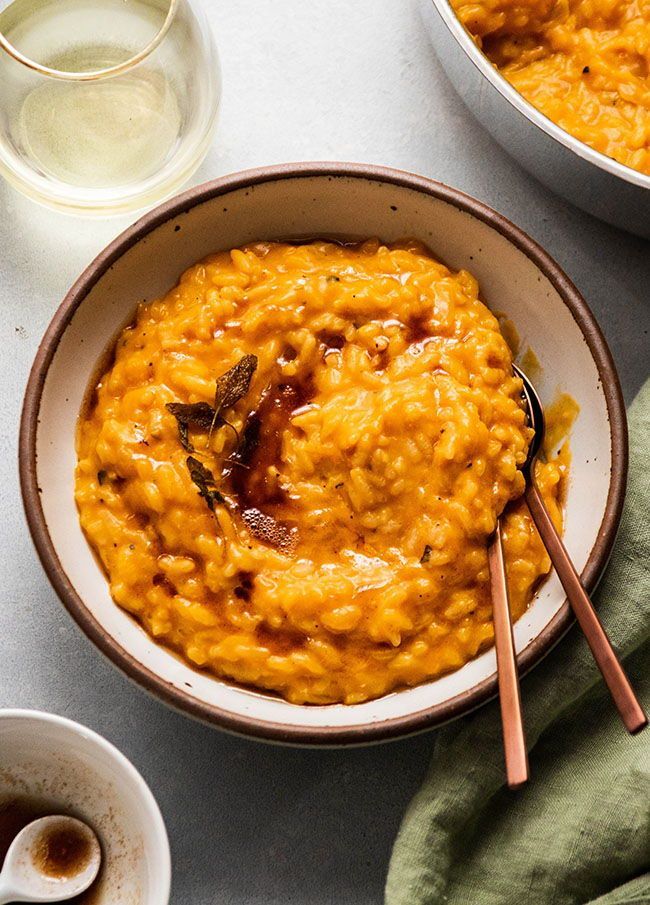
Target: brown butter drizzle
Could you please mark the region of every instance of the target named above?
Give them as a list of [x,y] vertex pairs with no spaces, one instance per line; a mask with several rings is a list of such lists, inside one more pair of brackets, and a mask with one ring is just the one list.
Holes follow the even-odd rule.
[[286,553],[294,553],[298,540],[298,529],[292,517],[292,503],[286,492],[270,474],[281,462],[283,435],[290,423],[293,413],[307,403],[313,394],[313,385],[310,380],[302,381],[291,378],[270,386],[263,395],[257,408],[248,415],[242,434],[242,441],[233,459],[233,465],[227,476],[239,503],[242,518],[253,537]]

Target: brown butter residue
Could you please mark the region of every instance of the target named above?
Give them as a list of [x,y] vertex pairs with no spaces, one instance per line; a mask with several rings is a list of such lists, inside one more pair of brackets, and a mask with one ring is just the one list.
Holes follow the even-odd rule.
[[66,823],[49,827],[39,836],[35,842],[32,854],[34,863],[38,870],[46,876],[58,879],[66,879],[75,876],[80,873],[87,867],[91,853],[91,845],[88,836],[77,828]]
[[47,810],[35,802],[21,797],[13,797],[0,802],[0,868],[1,868],[7,853],[15,837],[31,822],[47,814]]

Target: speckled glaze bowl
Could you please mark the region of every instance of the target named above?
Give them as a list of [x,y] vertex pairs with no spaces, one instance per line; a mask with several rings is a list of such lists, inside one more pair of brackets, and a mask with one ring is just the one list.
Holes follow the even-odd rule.
[[650,177],[623,165],[578,140],[546,117],[524,98],[499,72],[477,46],[457,17],[448,0],[420,0],[423,22],[438,56],[450,80],[469,109],[502,147],[526,169],[550,189],[596,217],[642,237],[650,238]]
[[[112,599],[104,576],[80,529],[73,494],[76,422],[88,383],[112,338],[132,316],[139,301],[158,297],[172,287],[186,268],[215,250],[231,248],[252,240],[325,236],[380,237],[388,242],[411,235],[427,244],[451,268],[467,268],[478,278],[484,300],[513,323],[521,337],[522,349],[531,346],[543,366],[537,385],[545,403],[559,391],[570,391],[581,407],[572,435],[573,462],[566,506],[566,544],[587,587],[594,587],[607,561],[614,540],[624,496],[627,456],[625,415],[616,372],[604,340],[584,300],[550,257],[520,230],[480,202],[436,182],[402,172],[359,164],[289,164],[233,175],[191,190],[146,215],[104,250],[73,285],[48,328],[37,355],[26,391],[20,438],[21,483],[28,522],[41,560],[62,601],[90,639],[134,680],[176,708],[218,726],[267,740],[318,745],[361,744],[416,732],[465,713],[492,697],[496,690],[495,652],[491,649],[445,677],[365,703],[349,706],[300,706],[220,680],[194,669],[151,639]],[[557,642],[571,621],[559,581],[553,576],[542,585],[528,611],[515,625],[515,641],[522,670],[529,669]]]
[[54,714],[28,710],[0,710],[0,808],[7,814],[28,804],[47,813],[67,813],[86,821],[97,833],[102,849],[102,866],[98,880],[83,899],[94,905],[167,905],[170,893],[171,863],[168,839],[161,814],[149,788],[131,763],[112,745],[96,733],[77,723]]

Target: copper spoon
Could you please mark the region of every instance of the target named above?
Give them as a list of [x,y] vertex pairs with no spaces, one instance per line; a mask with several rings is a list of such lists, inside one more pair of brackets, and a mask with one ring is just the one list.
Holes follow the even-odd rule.
[[523,470],[526,480],[525,498],[536,526],[566,593],[569,603],[580,626],[626,728],[632,735],[647,726],[648,719],[641,706],[573,565],[565,547],[547,511],[535,482],[535,462],[543,441],[545,430],[544,412],[539,398],[531,382],[521,370],[513,365],[513,371],[523,380],[523,393],[527,407],[529,423],[534,433]]
[[518,789],[530,778],[522,714],[518,675],[511,620],[501,533],[500,518],[489,544],[488,551],[497,669],[507,784],[510,789]]

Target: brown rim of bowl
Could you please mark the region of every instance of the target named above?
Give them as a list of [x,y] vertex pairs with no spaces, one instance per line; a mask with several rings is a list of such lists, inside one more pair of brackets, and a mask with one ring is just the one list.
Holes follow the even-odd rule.
[[[59,560],[47,528],[37,483],[36,442],[40,405],[47,372],[62,337],[77,308],[97,282],[125,252],[160,225],[217,196],[272,181],[313,177],[362,179],[414,190],[446,202],[492,227],[528,257],[541,270],[563,299],[580,329],[597,366],[607,406],[612,448],[611,478],[605,511],[596,542],[580,577],[589,591],[593,589],[606,565],[614,543],[624,501],[627,471],[627,426],[624,403],[615,366],[606,341],[584,299],[554,260],[527,234],[486,205],[460,191],[430,179],[398,170],[367,164],[316,162],[275,165],[229,175],[191,189],[154,208],[116,238],[95,258],[69,290],[48,327],[39,346],[27,383],[20,425],[19,450],[20,483],[27,521],[38,555],[53,586],[68,611],[93,643],[132,680],[177,710],[230,731],[260,739],[291,744],[326,746],[361,744],[393,739],[437,726],[478,707],[497,693],[497,673],[449,700],[407,715],[352,727],[306,727],[239,716],[203,702],[148,670],[110,637],[86,607],[69,580]],[[567,601],[549,623],[519,654],[518,661],[521,672],[529,670],[558,642],[573,621]]]

